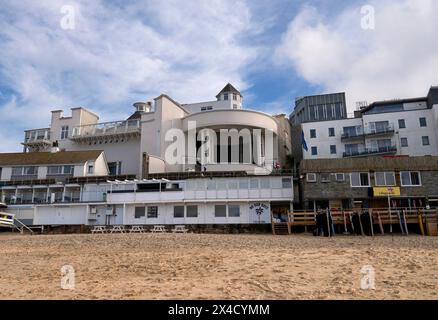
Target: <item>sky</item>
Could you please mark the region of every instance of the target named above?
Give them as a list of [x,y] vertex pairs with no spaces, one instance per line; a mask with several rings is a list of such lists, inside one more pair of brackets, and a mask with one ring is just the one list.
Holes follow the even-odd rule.
[[284,1],[232,0],[146,0],[142,1],[64,0],[0,0],[0,152],[20,151],[25,129],[49,127],[51,110],[63,109],[68,116],[72,107],[85,107],[99,114],[102,122],[125,119],[134,111],[132,104],[137,101],[151,101],[163,92],[182,103],[214,100],[215,96],[229,81],[243,93],[245,107],[273,114],[291,114],[296,97],[333,92],[346,92],[348,113],[355,111],[357,101],[368,101],[425,96],[430,86],[438,83],[438,0],[315,0],[311,1],[293,0]]

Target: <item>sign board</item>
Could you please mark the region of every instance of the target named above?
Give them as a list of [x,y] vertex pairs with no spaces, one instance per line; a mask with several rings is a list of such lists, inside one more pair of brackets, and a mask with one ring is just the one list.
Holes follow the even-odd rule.
[[401,194],[401,192],[400,187],[374,187],[373,189],[373,193],[375,197],[381,197],[396,196],[400,196]]
[[257,203],[250,203],[249,206],[249,211],[250,219],[251,223],[270,223],[270,205],[271,204],[267,203],[255,202]]

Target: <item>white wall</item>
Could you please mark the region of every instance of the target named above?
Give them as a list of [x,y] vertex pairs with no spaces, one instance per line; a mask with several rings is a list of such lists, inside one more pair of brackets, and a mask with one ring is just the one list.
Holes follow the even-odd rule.
[[[303,159],[309,159],[342,158],[345,150],[344,144],[341,140],[344,127],[358,126],[362,124],[361,118],[353,118],[350,119],[330,121],[326,121],[307,123],[302,123],[302,128],[304,132],[305,140],[308,147],[308,151],[303,150]],[[330,154],[330,145],[336,145],[336,149],[337,153],[334,155]],[[312,156],[311,151],[313,146],[317,146],[318,156]],[[335,128],[335,137],[329,137],[329,128]],[[316,129],[316,138],[310,138],[310,129]]]
[[56,206],[35,206],[34,223],[36,225],[83,225],[87,224],[87,205],[82,205]]

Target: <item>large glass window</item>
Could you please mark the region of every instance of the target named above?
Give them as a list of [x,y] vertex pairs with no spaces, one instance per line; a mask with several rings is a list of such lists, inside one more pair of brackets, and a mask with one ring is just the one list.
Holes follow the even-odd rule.
[[375,172],[375,182],[376,186],[395,186],[396,182],[395,181],[395,173],[393,172]]
[[228,189],[231,190],[236,190],[238,187],[238,181],[234,179],[229,181],[228,182]]
[[263,189],[269,189],[271,188],[270,183],[270,179],[268,178],[264,178],[260,180],[260,188]]
[[259,189],[259,179],[255,178],[251,178],[250,181],[250,189]]
[[369,187],[370,185],[369,173],[363,173],[355,172],[350,174],[351,184],[352,187]]
[[215,217],[226,217],[226,205],[215,205]]
[[248,179],[240,179],[239,182],[239,189],[248,189],[249,185]]

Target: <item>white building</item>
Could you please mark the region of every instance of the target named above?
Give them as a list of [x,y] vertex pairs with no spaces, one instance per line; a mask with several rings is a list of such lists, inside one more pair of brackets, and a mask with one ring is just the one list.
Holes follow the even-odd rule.
[[[0,155],[0,199],[9,205],[8,210],[26,223],[36,225],[145,225],[158,224],[227,225],[231,224],[252,225],[265,225],[271,223],[271,211],[291,210],[293,200],[293,178],[290,172],[280,172],[277,163],[284,163],[290,146],[290,128],[288,120],[284,115],[273,116],[263,113],[242,108],[242,95],[229,83],[219,93],[214,101],[186,104],[180,104],[165,94],[154,99],[154,103],[134,102],[135,112],[125,120],[110,122],[99,122],[99,116],[84,108],[72,108],[69,116],[64,116],[62,110],[53,111],[49,128],[25,130],[24,153]],[[184,155],[179,163],[171,163],[165,160],[168,149],[174,143],[172,133],[176,128],[186,142],[191,136],[195,136],[193,148],[197,151],[191,159],[190,145],[184,146]],[[238,133],[236,141],[227,136],[224,150],[220,134],[222,130],[234,130]],[[203,153],[217,155],[217,161],[202,163]],[[212,150],[202,150],[202,144],[213,139]],[[253,157],[248,160],[243,153],[248,149]],[[208,128],[212,135],[207,138],[202,134]],[[234,146],[238,152],[236,157],[229,152]],[[20,176],[11,174],[20,171]],[[245,129],[249,136],[243,135]]]
[[[418,156],[438,156],[438,87],[431,87],[427,97],[408,99],[376,102],[356,112],[354,118],[347,118],[335,120],[304,122],[295,126],[293,130],[295,138],[293,142],[296,159],[321,159],[359,157],[381,155]],[[303,142],[300,136],[303,132],[308,151],[303,150]]]
[[[228,84],[217,94],[217,101],[202,102],[190,104],[180,104],[165,94],[154,99],[154,103],[134,103],[135,111],[128,119],[114,122],[99,122],[99,117],[89,110],[82,108],[71,108],[71,116],[64,116],[62,110],[52,111],[51,124],[49,128],[29,130],[25,132],[24,151],[48,151],[55,140],[59,145],[60,149],[68,151],[97,150],[105,151],[111,175],[135,175],[139,178],[146,177],[146,173],[192,171],[201,169],[198,156],[191,156],[187,150],[184,161],[187,165],[182,164],[174,165],[165,162],[166,148],[173,143],[166,140],[166,133],[173,129],[183,130],[185,140],[188,141],[189,124],[196,122],[197,136],[204,129],[210,129],[216,132],[218,144],[220,140],[218,132],[222,129],[249,129],[252,134],[259,129],[263,131],[260,139],[252,139],[250,148],[262,161],[245,161],[242,156],[244,142],[239,141],[240,159],[228,159],[228,161],[218,161],[205,165],[207,171],[245,171],[249,173],[270,173],[275,163],[286,163],[284,152],[279,152],[279,148],[290,147],[290,133],[283,129],[287,121],[286,117],[273,116],[263,113],[242,108],[242,94],[230,84]],[[271,132],[273,137],[272,151],[267,149],[265,135],[267,131]],[[279,160],[279,154],[284,158]]]

